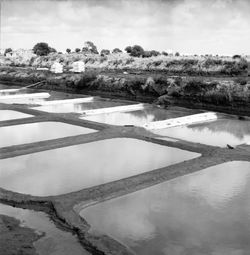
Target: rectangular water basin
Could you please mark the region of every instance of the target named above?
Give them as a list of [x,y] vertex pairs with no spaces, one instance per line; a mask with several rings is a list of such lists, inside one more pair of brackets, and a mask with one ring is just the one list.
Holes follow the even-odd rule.
[[9,146],[35,142],[46,140],[55,139],[64,137],[91,133],[97,130],[89,129],[84,127],[73,125],[68,124],[60,122],[38,122],[36,123],[31,123],[19,125],[8,126],[0,127],[0,147],[4,147]]
[[194,158],[199,156],[200,154],[164,146],[135,139],[125,138],[110,139],[46,151],[36,153],[13,158],[0,160],[0,187],[18,192],[36,195],[56,195],[75,191],[128,177],[166,166]]
[[172,118],[185,116],[191,114],[191,112],[198,112],[194,110],[186,110],[178,108],[179,109],[163,109],[159,107],[155,106],[149,106],[142,110],[127,112],[118,112],[114,113],[102,114],[90,116],[81,117],[81,119],[104,123],[106,124],[117,125],[127,125],[142,126],[147,123],[154,121],[164,120]]
[[91,225],[90,231],[94,233],[105,233],[129,247],[138,255],[150,255],[154,254],[161,255],[179,255],[210,254],[223,255],[250,254],[250,248],[249,238],[250,232],[250,162],[231,162],[208,168],[190,175],[185,176],[115,199],[91,206],[81,211],[80,215]]
[[250,142],[250,121],[245,120],[229,119],[219,119],[212,122],[208,122],[199,124],[184,126],[155,130],[151,130],[154,134],[176,138],[188,141],[197,143],[201,143],[214,146],[224,147],[228,144],[234,146],[241,144]]
[[17,119],[23,118],[32,117],[32,115],[12,110],[0,110],[0,121],[4,121],[8,120]]
[[124,105],[126,104],[122,102],[115,102],[111,100],[99,99],[94,99],[93,102],[75,103],[69,104],[71,103],[64,104],[62,101],[62,104],[52,105],[43,106],[35,107],[34,109],[43,111],[47,112],[62,113],[67,113],[72,112],[79,113],[85,110],[96,109],[103,108],[119,106]]

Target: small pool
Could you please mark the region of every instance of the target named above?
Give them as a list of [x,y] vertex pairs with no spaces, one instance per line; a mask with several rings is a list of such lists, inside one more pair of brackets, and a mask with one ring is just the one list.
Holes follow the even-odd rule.
[[32,117],[32,115],[12,110],[0,110],[0,121],[4,121],[8,120],[17,119],[23,118]]
[[71,192],[117,180],[142,173],[159,168],[177,163],[194,158],[199,156],[199,154],[178,149],[164,146],[135,139],[125,138],[116,138],[79,145],[35,153],[18,157],[0,160],[0,187],[10,190],[23,193],[42,196],[51,195],[56,195]]
[[139,255],[183,255],[227,255],[250,254],[250,245],[249,241],[250,231],[250,162],[230,162],[205,169],[199,172],[185,176],[115,199],[98,204],[87,208],[81,211],[81,216],[85,218],[92,227],[91,231],[107,234],[124,244],[128,246]]
[[241,144],[250,142],[250,121],[245,120],[229,119],[219,119],[215,121],[199,124],[193,125],[170,128],[156,130],[152,131],[154,134],[187,140],[188,141],[197,143],[201,143],[214,146],[226,147],[227,144],[234,146]]
[[69,103],[63,104],[65,103],[60,104],[43,106],[35,107],[34,109],[43,111],[47,112],[62,113],[67,113],[72,112],[79,113],[85,110],[113,107],[118,106],[125,105],[125,103],[121,102],[115,102],[111,100],[99,99],[94,99],[93,102],[75,103]]
[[66,232],[58,229],[45,213],[41,212],[37,212],[32,210],[22,209],[0,204],[0,215],[6,215],[14,218],[20,221],[20,226],[31,228],[36,232],[40,234],[46,234],[35,242],[34,241],[34,246],[38,254],[55,255],[67,255],[72,254],[77,255],[88,254],[83,248],[78,241],[76,236],[73,236],[70,232]]
[[4,147],[9,146],[35,142],[46,140],[55,139],[64,137],[91,133],[96,131],[96,130],[74,125],[72,125],[60,122],[39,122],[35,123],[31,123],[19,125],[8,126],[0,127],[0,147]]
[[155,106],[149,106],[142,110],[135,111],[129,112],[119,112],[104,114],[95,115],[91,116],[81,117],[82,119],[109,124],[114,125],[127,125],[142,126],[147,123],[154,121],[165,120],[167,119],[180,117],[196,113],[198,112],[194,110],[174,109],[163,109],[159,107]]

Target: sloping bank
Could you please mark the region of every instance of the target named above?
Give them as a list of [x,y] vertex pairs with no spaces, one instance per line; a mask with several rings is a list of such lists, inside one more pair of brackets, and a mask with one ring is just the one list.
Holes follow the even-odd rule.
[[10,68],[0,68],[0,83],[27,85],[41,81],[47,81],[39,88],[49,89],[79,93],[92,93],[90,94],[112,97],[118,97],[147,102],[155,102],[162,105],[167,106],[171,104],[192,108],[199,108],[224,112],[241,115],[246,115],[250,116],[250,81],[248,77],[199,77],[177,76],[169,76],[155,72],[141,73],[139,72],[135,74],[118,72],[88,71],[83,74],[64,73],[62,74],[53,74],[47,71],[38,71],[30,69]]

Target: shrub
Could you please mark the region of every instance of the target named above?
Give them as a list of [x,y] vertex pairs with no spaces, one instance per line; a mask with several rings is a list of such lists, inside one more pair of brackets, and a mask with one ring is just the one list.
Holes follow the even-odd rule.
[[12,49],[11,48],[7,48],[6,50],[5,48],[4,55],[5,56],[7,55],[5,54],[12,52]]
[[116,54],[117,53],[122,53],[122,50],[118,49],[120,48],[116,48],[114,49],[113,49],[112,53]]
[[247,79],[245,78],[238,78],[237,80],[236,78],[236,83],[237,83],[243,86],[247,84]]
[[85,72],[82,76],[80,81],[79,81],[77,85],[77,89],[79,89],[90,86],[92,82],[96,80],[97,78],[97,77],[96,73],[92,72]]
[[129,52],[130,56],[137,57],[143,56],[144,52],[144,50],[141,46],[137,45],[132,46],[134,47],[129,46],[124,49],[127,51],[128,54]]
[[81,51],[80,48],[76,48],[75,51],[77,53],[79,53]]
[[103,49],[102,51],[101,49],[100,55],[103,56],[111,54],[109,53],[111,52],[107,49]]
[[66,51],[68,54],[71,52],[71,49],[67,48]]

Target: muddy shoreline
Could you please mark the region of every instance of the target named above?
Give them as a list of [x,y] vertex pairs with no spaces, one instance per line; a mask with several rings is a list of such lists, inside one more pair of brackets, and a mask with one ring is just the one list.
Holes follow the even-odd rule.
[[35,231],[29,228],[20,226],[20,221],[12,217],[11,217],[4,215],[0,215],[0,231],[1,233],[0,238],[0,242],[1,254],[8,255],[18,254],[33,255],[37,255],[36,250],[33,243],[42,237],[42,235],[38,235]]

